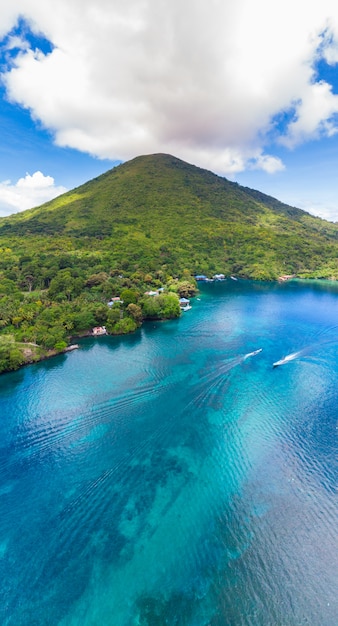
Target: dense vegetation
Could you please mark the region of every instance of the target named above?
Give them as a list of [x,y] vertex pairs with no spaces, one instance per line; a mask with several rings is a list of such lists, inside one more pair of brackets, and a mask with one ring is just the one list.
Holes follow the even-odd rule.
[[[194,275],[221,273],[266,280],[275,279],[282,274],[294,274],[301,277],[338,278],[338,226],[281,203],[259,192],[243,187],[167,155],[152,155],[135,159],[42,206],[0,220],[0,371],[17,367],[27,360],[40,359],[50,351],[63,351],[71,336],[82,335],[95,325],[105,325],[109,333],[116,334],[134,331],[145,319],[171,318],[181,314],[176,294],[190,296],[195,291]],[[144,295],[148,290],[165,289],[156,297]],[[110,298],[119,296],[123,302],[106,305]]]

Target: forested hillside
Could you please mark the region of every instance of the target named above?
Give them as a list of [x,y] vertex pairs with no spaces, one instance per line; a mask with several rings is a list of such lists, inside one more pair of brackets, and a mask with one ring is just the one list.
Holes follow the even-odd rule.
[[[18,344],[31,343],[30,357],[36,343],[37,358],[41,357],[40,348],[62,350],[72,335],[81,334],[97,324],[105,324],[110,333],[132,332],[143,320],[179,316],[178,298],[173,294],[188,295],[194,293],[194,274],[220,274],[274,281],[280,274],[294,274],[301,277],[338,278],[338,226],[317,218],[254,190],[248,189],[168,155],[159,154],[140,157],[119,166],[42,206],[0,220],[0,370],[18,366],[23,353]],[[163,288],[156,302],[144,292]],[[107,301],[120,296],[123,301],[107,306]]]

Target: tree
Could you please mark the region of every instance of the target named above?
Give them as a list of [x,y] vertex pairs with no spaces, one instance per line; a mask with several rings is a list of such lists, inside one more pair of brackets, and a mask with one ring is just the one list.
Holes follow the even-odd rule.
[[119,304],[117,303],[116,303],[109,309],[107,317],[107,323],[109,324],[113,324],[119,320],[121,319],[122,311]]
[[137,324],[140,325],[142,321],[143,317],[142,308],[138,305],[132,303],[128,305],[127,310],[128,314],[132,317]]
[[74,278],[69,270],[64,270],[59,271],[57,275],[51,280],[49,288],[49,296],[59,301],[66,300],[64,299],[70,300],[80,294],[83,287],[83,282],[81,278]]
[[72,315],[72,319],[74,326],[74,331],[76,332],[81,331],[88,330],[94,326],[96,322],[95,318],[92,312],[87,310],[83,310],[79,312]]
[[105,324],[106,320],[107,321],[109,310],[108,306],[104,304],[100,304],[94,307],[92,311],[93,315],[94,315],[96,324],[99,325]]
[[191,282],[187,281],[180,281],[176,283],[176,287],[175,289],[181,298],[182,297],[189,298],[195,296],[197,290],[196,283]]
[[28,287],[28,291],[31,292],[33,287],[34,280],[34,276],[31,274],[26,274],[24,278],[21,282],[22,287]]
[[0,281],[0,297],[4,295],[10,295],[19,294],[19,291],[14,281],[7,278],[2,278]]
[[122,319],[121,319],[111,326],[108,327],[108,331],[112,334],[127,334],[133,332],[137,329],[137,325],[135,321],[131,318],[130,317],[126,317]]
[[160,308],[158,300],[159,296],[155,297],[149,296],[145,296],[141,302],[142,310],[144,319],[160,319]]
[[64,351],[67,346],[67,343],[64,341],[59,341],[54,345],[54,349],[59,352],[60,351]]
[[105,272],[100,272],[96,274],[93,274],[86,280],[85,285],[90,288],[94,286],[102,285],[102,284],[108,280],[108,274]]
[[164,319],[172,319],[180,316],[181,312],[178,297],[174,294],[167,293],[169,294],[164,294],[160,295],[157,299],[159,304],[160,313],[160,317]]
[[139,298],[139,294],[135,289],[131,289],[127,288],[128,289],[123,289],[120,294],[120,297],[126,307],[130,304],[136,304]]
[[14,344],[12,348],[10,348],[9,353],[9,367],[11,370],[15,370],[19,368],[21,365],[25,363],[25,358],[22,350]]
[[164,293],[158,296],[146,296],[141,300],[143,315],[144,319],[172,319],[180,316],[181,312],[180,309],[178,296],[173,293],[164,294]]

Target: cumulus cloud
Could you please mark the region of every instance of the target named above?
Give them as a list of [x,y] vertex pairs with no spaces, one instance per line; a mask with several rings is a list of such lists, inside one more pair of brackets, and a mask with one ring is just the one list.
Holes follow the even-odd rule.
[[[316,76],[315,63],[321,58],[332,65],[338,62],[338,14],[333,0],[310,3],[306,0],[278,0],[239,0],[235,3],[229,0],[170,0],[131,0],[123,3],[117,0],[39,0],[12,0],[11,7],[0,7],[2,34],[9,33],[19,15],[23,16],[36,34],[43,34],[53,45],[48,55],[32,46],[17,51],[2,76],[9,99],[30,110],[32,116],[53,133],[57,144],[74,148],[102,158],[124,160],[142,153],[169,152],[189,161],[225,174],[233,174],[246,168],[260,168],[272,174],[284,166],[270,147],[280,142],[290,147],[322,135],[334,134],[337,130],[338,97],[333,92],[330,85]],[[281,113],[293,110],[293,115],[283,127],[276,121]]]
[[309,138],[318,138],[321,136],[331,136],[337,133],[338,129],[337,121],[336,117],[338,113],[338,97],[332,93],[332,87],[323,81],[307,86],[306,95],[298,105],[297,110],[297,118],[289,124],[287,134],[280,138],[280,142],[287,146],[292,148],[302,143]]
[[[258,157],[252,159],[251,169],[261,169],[266,172],[270,174],[280,171],[284,169],[284,165],[280,158],[265,154],[265,155],[260,154],[256,156]],[[250,167],[250,161],[247,166]]]
[[31,175],[27,173],[25,177],[20,179],[14,184],[9,181],[0,182],[0,214],[2,217],[16,212],[25,210],[44,203],[67,191],[67,189],[61,186],[55,186],[54,178],[50,176],[46,176],[38,170]]

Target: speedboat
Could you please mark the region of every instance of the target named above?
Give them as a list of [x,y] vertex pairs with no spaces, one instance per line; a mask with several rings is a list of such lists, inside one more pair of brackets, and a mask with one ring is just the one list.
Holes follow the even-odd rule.
[[246,359],[250,357],[252,357],[256,355],[262,351],[262,347],[261,349],[258,349],[252,352],[248,353],[244,356],[244,359]]
[[290,354],[274,363],[273,362],[273,367],[277,367],[295,359],[295,358],[301,353],[298,352]]

